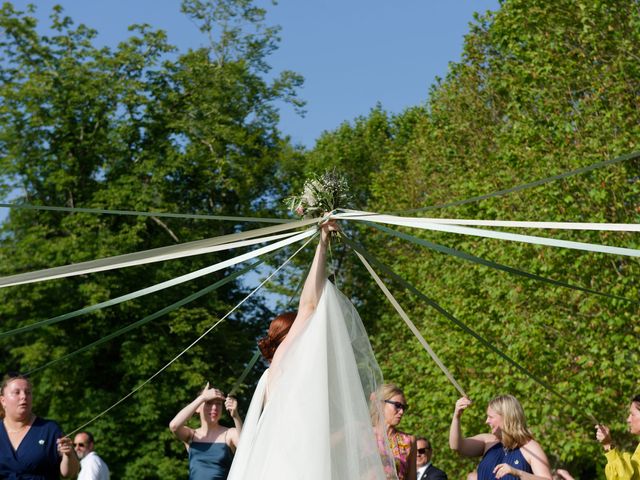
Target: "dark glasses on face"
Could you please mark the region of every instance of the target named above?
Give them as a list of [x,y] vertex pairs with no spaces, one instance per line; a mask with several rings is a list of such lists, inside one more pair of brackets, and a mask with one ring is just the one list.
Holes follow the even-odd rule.
[[408,405],[400,402],[388,400],[386,400],[383,402],[394,406],[396,410],[402,410],[405,412],[407,411],[408,407]]
[[73,443],[73,446],[76,447],[80,447],[84,448],[86,446],[85,443],[81,442],[77,443]]
[[419,448],[417,449],[417,453],[421,455],[425,455],[430,449],[426,448]]

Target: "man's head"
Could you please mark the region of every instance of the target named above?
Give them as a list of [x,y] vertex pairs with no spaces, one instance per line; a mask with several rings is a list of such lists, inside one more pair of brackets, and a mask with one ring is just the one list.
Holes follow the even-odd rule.
[[417,447],[417,455],[416,459],[417,467],[419,468],[425,465],[430,462],[432,455],[432,449],[429,440],[423,437],[418,437],[416,441]]
[[80,459],[84,458],[87,454],[94,450],[94,439],[92,434],[88,432],[81,432],[75,435],[74,442],[74,447],[77,455]]

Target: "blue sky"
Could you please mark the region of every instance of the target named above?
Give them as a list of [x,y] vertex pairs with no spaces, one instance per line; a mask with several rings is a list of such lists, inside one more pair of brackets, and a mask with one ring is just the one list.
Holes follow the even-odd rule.
[[[311,148],[322,131],[334,129],[343,122],[366,114],[379,102],[385,110],[396,113],[426,101],[429,88],[437,77],[446,75],[449,62],[459,61],[465,34],[473,17],[473,12],[499,9],[498,0],[282,0],[275,6],[269,6],[268,23],[282,26],[280,48],[270,59],[275,71],[287,69],[296,71],[305,77],[305,85],[300,94],[307,102],[307,115],[302,119],[289,107],[282,108],[280,129],[295,142]],[[129,35],[127,27],[134,23],[146,23],[167,31],[170,42],[184,50],[202,45],[206,40],[190,20],[179,12],[180,0],[20,0],[12,0],[15,7],[22,8],[30,2],[38,5],[37,17],[46,21],[53,5],[60,4],[77,23],[83,23],[99,31],[98,43],[114,46]]]

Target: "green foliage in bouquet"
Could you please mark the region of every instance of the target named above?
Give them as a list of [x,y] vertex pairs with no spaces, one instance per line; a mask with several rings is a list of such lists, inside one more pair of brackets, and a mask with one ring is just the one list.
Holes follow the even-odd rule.
[[289,208],[299,215],[306,218],[321,217],[326,213],[342,207],[346,207],[351,197],[349,193],[349,185],[345,176],[333,169],[325,171],[323,175],[314,175],[304,183],[303,193],[299,196],[293,196],[289,197],[285,200]]

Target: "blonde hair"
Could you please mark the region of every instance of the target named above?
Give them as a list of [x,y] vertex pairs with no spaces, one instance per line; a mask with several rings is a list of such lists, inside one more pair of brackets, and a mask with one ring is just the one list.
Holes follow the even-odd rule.
[[518,400],[513,395],[502,395],[494,398],[489,402],[488,407],[502,417],[502,425],[501,429],[502,435],[501,443],[508,449],[520,448],[533,438],[533,437],[527,426],[524,411]]
[[382,384],[372,395],[370,406],[370,412],[372,424],[377,426],[381,411],[379,403],[388,400],[397,395],[401,395],[404,396],[404,392],[397,385],[388,383],[390,384]]

